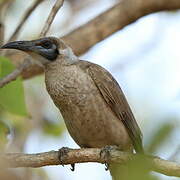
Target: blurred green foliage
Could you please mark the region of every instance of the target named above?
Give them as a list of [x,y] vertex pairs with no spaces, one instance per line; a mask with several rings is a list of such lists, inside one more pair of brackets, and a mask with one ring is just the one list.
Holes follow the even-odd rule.
[[165,143],[167,139],[173,131],[174,130],[174,126],[172,124],[166,123],[168,124],[163,124],[154,134],[151,140],[151,141],[145,149],[147,150],[145,151],[151,154],[153,154],[155,152],[161,147],[163,143]]
[[6,0],[0,0],[0,4],[1,3]]
[[158,180],[158,178],[151,173],[151,167],[149,163],[145,157],[140,155],[137,155],[137,156],[130,160],[125,164],[113,164],[111,167],[111,172],[113,175],[113,180]]
[[[151,172],[151,164],[149,160],[146,156],[141,155],[137,155],[132,159],[130,159],[127,163],[122,165],[120,164],[112,164],[110,167],[110,169],[113,175],[114,180],[139,180],[156,180],[160,179]],[[159,128],[158,128],[157,132],[155,132],[149,143],[147,147],[145,147],[145,153],[153,155],[154,153],[162,147],[162,144],[166,142],[170,135],[173,131],[175,127],[171,124],[167,123],[168,124],[164,124]]]
[[10,130],[8,126],[5,122],[0,119],[0,151],[2,151],[7,143],[8,141],[7,136],[10,132]]
[[[26,106],[25,105],[24,92],[22,80],[21,78],[18,78],[14,81],[13,81],[2,88],[0,90],[0,105],[7,111],[14,114],[22,116],[27,116]],[[4,57],[0,57],[0,78],[2,78],[13,71],[15,68],[13,64],[11,63],[9,59]]]
[[54,122],[46,120],[42,121],[44,122],[43,125],[43,132],[47,135],[55,136],[59,136],[65,131],[65,127],[63,123],[58,122]]

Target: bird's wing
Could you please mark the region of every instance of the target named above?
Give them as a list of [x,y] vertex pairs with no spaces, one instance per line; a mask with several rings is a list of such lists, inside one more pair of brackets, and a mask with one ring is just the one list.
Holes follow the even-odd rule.
[[80,62],[86,66],[86,70],[91,77],[104,99],[111,109],[113,111],[120,121],[122,121],[127,130],[128,133],[131,139],[136,152],[143,152],[142,141],[142,134],[140,129],[136,121],[128,103],[125,97],[125,96],[116,80],[113,77],[109,72],[100,66],[96,64],[90,63],[86,61],[83,62],[85,63]]

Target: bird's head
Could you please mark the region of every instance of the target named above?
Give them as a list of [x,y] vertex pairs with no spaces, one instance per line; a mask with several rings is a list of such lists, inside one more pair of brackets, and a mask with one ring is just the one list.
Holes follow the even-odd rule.
[[10,42],[2,46],[1,49],[14,49],[21,50],[27,53],[35,59],[39,63],[43,65],[56,61],[58,59],[62,59],[57,57],[63,57],[67,59],[67,61],[72,61],[73,64],[74,60],[75,62],[77,58],[73,53],[70,47],[69,47],[61,40],[57,38],[53,37],[47,37],[39,39],[30,41],[18,41]]

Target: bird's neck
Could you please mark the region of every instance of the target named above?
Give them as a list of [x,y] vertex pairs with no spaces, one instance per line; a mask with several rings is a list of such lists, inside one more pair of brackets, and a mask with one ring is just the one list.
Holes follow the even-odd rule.
[[71,57],[60,55],[59,55],[57,59],[58,60],[56,60],[53,62],[46,64],[45,65],[45,70],[51,71],[52,72],[56,72],[58,69],[58,71],[62,68],[73,65],[74,64],[79,61],[79,59],[74,57],[73,58]]
[[70,47],[68,47],[64,49],[60,49],[59,51],[60,55],[59,54],[58,60],[62,61],[60,62],[63,63],[65,65],[69,65],[73,64],[79,60],[77,56],[75,55]]

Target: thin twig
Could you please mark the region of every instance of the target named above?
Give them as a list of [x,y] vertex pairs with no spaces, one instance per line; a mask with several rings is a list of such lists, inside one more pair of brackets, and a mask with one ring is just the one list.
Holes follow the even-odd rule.
[[39,5],[44,1],[42,0],[37,0],[29,7],[24,15],[24,16],[21,21],[19,25],[17,27],[14,32],[11,36],[8,41],[12,41],[16,39],[21,29],[28,18],[32,13],[38,6]]
[[[67,44],[71,46],[74,51],[75,55],[81,55],[87,51],[94,45],[106,38],[112,34],[123,28],[140,18],[148,14],[165,10],[173,10],[180,9],[180,0],[171,0],[170,4],[168,0],[149,0],[145,1],[141,0],[123,0],[116,4],[110,9],[101,14],[87,23],[76,29],[62,38]],[[39,74],[43,72],[43,69],[38,66],[34,66],[27,69],[27,71],[23,71],[23,78],[25,79],[30,78]],[[19,60],[16,60],[16,64],[18,64]],[[21,59],[23,59],[23,53]]]
[[0,79],[0,88],[1,88],[12,81],[16,80],[17,78],[22,72],[24,70],[32,64],[31,61],[31,59],[27,57],[28,58],[25,58],[24,62],[11,73],[4,77],[5,78]]
[[56,15],[59,9],[62,7],[64,0],[57,0],[52,9],[46,22],[45,25],[40,34],[40,37],[42,37],[46,36],[47,33]]
[[4,24],[1,20],[0,22],[0,46],[3,44],[4,40]]
[[[7,167],[15,168],[20,167],[39,167],[53,165],[58,165],[62,164],[64,165],[68,164],[81,163],[90,162],[107,163],[117,163],[124,164],[128,162],[130,160],[132,160],[138,156],[137,154],[133,154],[116,150],[112,149],[109,153],[109,157],[104,157],[101,155],[102,149],[96,148],[71,149],[70,149],[66,149],[66,151],[61,151],[66,153],[65,154],[61,153],[58,152],[60,151],[53,151],[35,154],[10,153],[6,154],[1,154],[0,157],[0,162],[5,162]],[[180,177],[180,165],[176,163],[170,161],[164,160],[158,157],[150,156],[139,157],[141,158],[145,158],[148,162],[149,161],[151,165],[150,170],[158,172],[164,174],[168,176],[173,176]],[[61,162],[59,159],[59,155],[61,155]]]
[[0,47],[4,42],[4,30],[5,32],[4,24],[5,18],[7,11],[8,7],[10,6],[13,1],[11,0],[5,0],[7,1],[2,1],[0,4]]
[[[75,54],[79,56],[86,52],[93,46],[119,30],[134,22],[145,15],[165,10],[175,10],[180,9],[180,0],[171,0],[170,4],[168,0],[149,0],[145,1],[141,0],[122,0],[117,4],[113,6],[113,7],[102,13],[95,18],[64,36],[62,38],[67,44],[71,46]],[[32,67],[27,70],[23,72],[23,79],[27,79],[37,75],[43,73],[43,68],[36,66],[36,68]],[[33,72],[36,71],[36,73]],[[22,57],[23,59],[23,54]]]
[[[32,62],[27,60],[29,58],[25,58],[25,59],[21,65],[11,73],[5,77],[1,80],[0,81],[0,88],[1,88],[10,82],[17,79],[18,76],[27,68],[31,65],[32,65]],[[49,16],[41,33],[41,36],[45,36],[48,31],[57,12],[63,4],[64,1],[62,0],[57,0],[51,11]],[[37,6],[43,1],[41,0],[37,0],[27,11],[21,22],[9,40],[10,41],[15,40],[21,28],[26,20]]]

